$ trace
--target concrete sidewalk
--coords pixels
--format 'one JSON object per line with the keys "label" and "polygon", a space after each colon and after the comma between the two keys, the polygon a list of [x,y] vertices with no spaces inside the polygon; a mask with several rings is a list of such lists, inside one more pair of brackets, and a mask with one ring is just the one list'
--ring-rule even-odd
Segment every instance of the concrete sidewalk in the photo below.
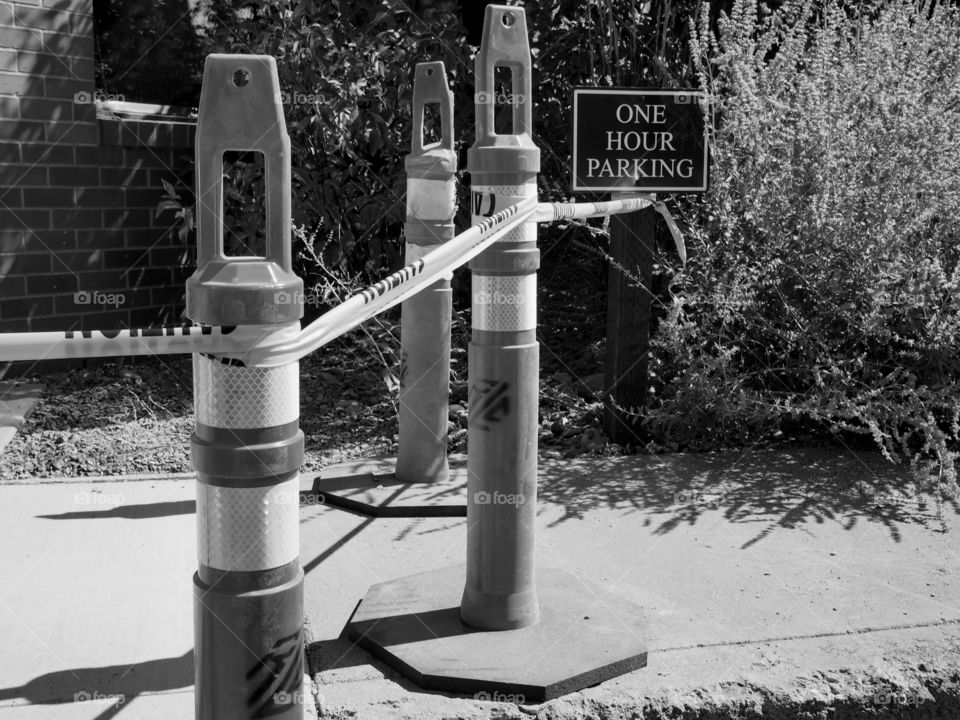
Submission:
{"label": "concrete sidewalk", "polygon": [[[310,656],[325,718],[658,718],[820,717],[831,708],[832,717],[960,717],[960,525],[957,507],[945,506],[940,522],[935,504],[911,492],[904,475],[875,456],[819,450],[542,461],[537,545],[539,566],[564,568],[583,581],[585,594],[602,587],[647,609],[650,638],[649,667],[534,708],[423,692],[341,637],[343,626],[371,584],[464,562],[464,518],[367,518],[320,505],[306,505],[300,514]],[[121,718],[186,720],[193,717],[191,577],[196,564],[193,480],[0,486],[0,526],[5,529],[0,571],[0,720]]]}

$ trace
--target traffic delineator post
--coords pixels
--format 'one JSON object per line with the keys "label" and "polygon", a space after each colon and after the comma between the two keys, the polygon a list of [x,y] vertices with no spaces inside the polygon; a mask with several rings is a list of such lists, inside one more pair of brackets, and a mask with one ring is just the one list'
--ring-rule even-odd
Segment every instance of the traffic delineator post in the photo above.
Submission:
{"label": "traffic delineator post", "polygon": [[[467,523],[467,575],[461,606],[462,621],[476,627],[497,630],[521,627],[538,621],[538,608],[534,572],[534,526],[536,515],[539,369],[539,345],[536,339],[536,272],[539,266],[536,222],[530,219],[472,260],[472,339],[469,346],[468,372],[469,394]],[[541,155],[532,138],[532,78],[525,15],[521,9],[487,5],[483,40],[475,61],[476,139],[468,154],[473,222],[477,223],[502,208],[536,198]],[[495,68],[507,67],[511,75],[512,134],[498,134],[495,130],[495,106],[499,89],[495,85]]]}
{"label": "traffic delineator post", "polygon": [[[522,703],[539,702],[593,685],[647,664],[644,615],[640,607],[559,569],[534,570],[537,471],[538,345],[536,338],[536,221],[630,210],[653,202],[645,199],[621,203],[540,206],[471,260],[473,323],[468,372],[470,385],[466,563],[372,585],[349,621],[348,633],[355,642],[426,689],[485,697],[510,695]],[[523,9],[511,6],[486,6],[483,40],[477,59],[477,141],[468,153],[474,222],[483,223],[503,209],[535,206],[539,153],[532,141],[530,60]],[[511,69],[513,127],[510,135],[494,132],[493,81],[498,64]]]}
{"label": "traffic delineator post", "polygon": [[[225,357],[193,354],[196,427],[190,442],[192,459],[197,476],[198,570],[194,578],[196,719],[303,718],[303,574],[299,558],[299,469],[303,462],[304,442],[299,426],[299,362],[273,367],[245,367]],[[215,325],[254,326],[267,335],[298,327],[302,312],[302,281],[292,273],[290,239],[290,146],[284,123],[275,60],[266,56],[212,55],[206,59],[197,130],[198,268],[187,284],[187,316],[196,323]],[[255,150],[264,154],[267,227],[265,257],[229,257],[224,253],[222,211],[224,151]]]}
{"label": "traffic delineator post", "polygon": [[[398,448],[395,476],[400,482],[443,482],[448,479],[447,442],[452,296],[448,275],[404,302],[401,313],[401,361],[399,377]],[[417,64],[414,79],[412,149],[405,161],[407,183],[405,236],[407,265],[420,260],[426,253],[454,237],[454,218],[456,211],[456,179],[457,161],[453,146],[453,100],[442,61]],[[435,103],[439,106],[440,140],[424,146],[426,105]]]}

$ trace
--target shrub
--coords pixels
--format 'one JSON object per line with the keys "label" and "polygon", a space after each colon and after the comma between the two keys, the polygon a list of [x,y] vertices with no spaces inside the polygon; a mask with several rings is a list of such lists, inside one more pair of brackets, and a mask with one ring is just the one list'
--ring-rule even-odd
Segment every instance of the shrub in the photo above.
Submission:
{"label": "shrub", "polygon": [[[422,60],[444,60],[454,80],[462,73],[463,32],[454,16],[442,6],[418,16],[404,5],[381,0],[270,0],[241,8],[226,0],[213,0],[208,7],[204,51],[264,54],[276,57],[287,128],[291,138],[293,178],[293,220],[301,253],[300,269],[309,283],[322,273],[312,258],[317,257],[329,271],[372,278],[399,264],[401,227],[405,218],[403,157],[409,152],[413,67]],[[262,171],[251,163],[239,163],[230,175],[235,194],[225,210],[237,218],[233,231],[245,243],[255,231],[251,216],[262,212]]]}
{"label": "shrub", "polygon": [[675,292],[655,343],[656,361],[667,374],[659,403],[645,420],[650,430],[690,448],[751,441],[803,424],[869,436],[890,459],[907,459],[924,475],[935,469],[948,484],[954,484],[960,409],[960,265],[960,18],[956,10],[899,0],[850,6],[837,0],[786,2],[774,13],[752,0],[738,0],[713,32],[704,18],[691,26],[692,53],[700,85],[709,97],[704,109],[713,151],[712,188],[685,211],[692,261],[676,279]]}

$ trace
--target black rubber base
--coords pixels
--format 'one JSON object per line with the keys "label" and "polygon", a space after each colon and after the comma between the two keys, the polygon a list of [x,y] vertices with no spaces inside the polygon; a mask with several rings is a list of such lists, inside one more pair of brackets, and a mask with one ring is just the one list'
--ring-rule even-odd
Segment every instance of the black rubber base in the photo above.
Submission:
{"label": "black rubber base", "polygon": [[427,572],[372,586],[348,623],[349,638],[425,689],[471,695],[475,698],[519,703],[538,703],[588,687],[647,665],[646,633],[641,608],[600,588],[590,587],[563,571],[545,568],[536,571],[541,620],[535,625],[515,630],[485,631],[466,626],[460,621],[459,606],[464,585],[465,565]]}

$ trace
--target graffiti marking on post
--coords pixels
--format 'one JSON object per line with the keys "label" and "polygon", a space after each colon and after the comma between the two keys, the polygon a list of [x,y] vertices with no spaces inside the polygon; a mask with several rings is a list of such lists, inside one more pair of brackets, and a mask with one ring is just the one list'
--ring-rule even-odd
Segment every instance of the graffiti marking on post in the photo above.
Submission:
{"label": "graffiti marking on post", "polygon": [[486,380],[480,380],[472,386],[470,391],[469,414],[469,422],[484,431],[489,431],[491,426],[499,423],[510,413],[511,401],[509,393],[510,383],[502,381]]}

